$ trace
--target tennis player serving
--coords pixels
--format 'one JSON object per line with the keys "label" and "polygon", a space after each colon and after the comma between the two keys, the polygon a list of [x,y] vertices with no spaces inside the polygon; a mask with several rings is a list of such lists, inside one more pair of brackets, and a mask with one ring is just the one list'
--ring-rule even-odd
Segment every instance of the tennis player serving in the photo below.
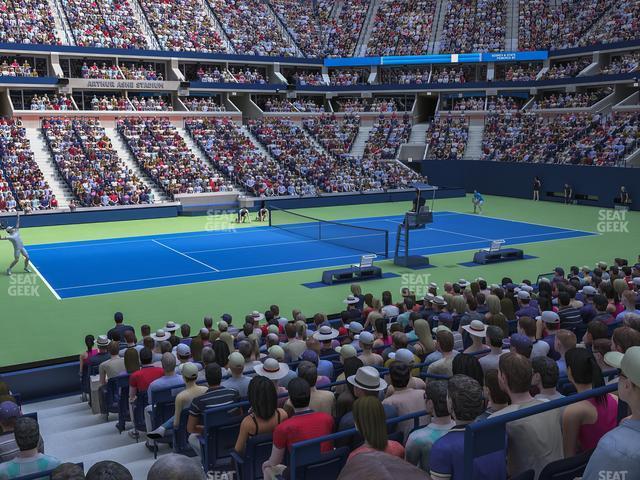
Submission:
{"label": "tennis player serving", "polygon": [[17,214],[17,221],[15,227],[5,227],[8,235],[4,237],[0,237],[0,240],[7,240],[13,245],[14,251],[14,260],[9,267],[6,272],[8,276],[12,275],[12,268],[18,263],[21,254],[25,258],[24,269],[25,272],[30,273],[29,266],[29,257],[21,238],[19,229],[20,227],[20,211]]}

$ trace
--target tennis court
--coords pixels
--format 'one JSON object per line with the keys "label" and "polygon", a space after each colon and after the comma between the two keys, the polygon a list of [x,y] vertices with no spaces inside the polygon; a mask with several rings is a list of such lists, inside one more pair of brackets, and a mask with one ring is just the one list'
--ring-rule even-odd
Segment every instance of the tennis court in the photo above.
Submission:
{"label": "tennis court", "polygon": [[[345,265],[356,263],[363,252],[384,253],[388,236],[388,252],[393,256],[397,227],[402,220],[402,216],[389,216],[346,219],[339,222],[319,222],[283,211],[272,226],[261,226],[206,232],[197,232],[51,244],[31,245],[27,249],[38,272],[56,297],[62,299],[171,286]],[[507,245],[552,241],[594,235],[590,232],[445,211],[434,213],[434,222],[424,230],[411,231],[411,253],[427,255],[485,248],[494,239],[504,239]]]}

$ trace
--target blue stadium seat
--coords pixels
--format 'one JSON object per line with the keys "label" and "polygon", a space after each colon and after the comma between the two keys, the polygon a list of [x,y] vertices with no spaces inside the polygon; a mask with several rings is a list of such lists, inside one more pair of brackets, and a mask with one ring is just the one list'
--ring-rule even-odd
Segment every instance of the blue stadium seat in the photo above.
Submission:
{"label": "blue stadium seat", "polygon": [[245,448],[245,453],[241,455],[234,451],[230,453],[235,463],[236,473],[238,480],[257,480],[262,478],[262,465],[270,456],[272,449],[272,433],[253,436],[248,439]]}
{"label": "blue stadium seat", "polygon": [[535,480],[535,471],[531,469],[511,478],[511,480]]}
{"label": "blue stadium seat", "polygon": [[118,413],[118,407],[120,395],[117,377],[108,380],[106,385],[102,386],[99,390],[101,397],[100,405],[102,414],[105,415],[105,421],[109,421],[109,413]]}
{"label": "blue stadium seat", "polygon": [[129,375],[115,377],[115,385],[119,396],[118,401],[118,417],[117,428],[121,434],[125,429],[125,424],[127,420],[130,420],[129,405]]}
{"label": "blue stadium seat", "polygon": [[315,457],[310,456],[303,459],[299,458],[296,462],[295,480],[319,480],[334,479],[338,477],[347,460],[349,454],[351,450],[349,447],[340,447],[328,452],[323,453]]}
{"label": "blue stadium seat", "polygon": [[188,443],[188,439],[189,435],[186,429],[189,415],[189,408],[184,408],[180,415],[180,421],[178,429],[173,429],[173,451],[176,453],[194,457],[196,454]]}
{"label": "blue stadium seat", "polygon": [[[233,404],[214,408],[206,411],[203,416],[204,432],[201,440],[202,454],[202,461],[205,471],[212,470],[218,461],[222,459],[230,458],[236,442],[239,432],[240,424],[243,420],[242,409]],[[246,405],[249,404],[246,402],[240,402]]]}
{"label": "blue stadium seat", "polygon": [[591,456],[593,449],[572,457],[558,460],[549,464],[543,469],[538,478],[538,480],[572,480],[582,475]]}

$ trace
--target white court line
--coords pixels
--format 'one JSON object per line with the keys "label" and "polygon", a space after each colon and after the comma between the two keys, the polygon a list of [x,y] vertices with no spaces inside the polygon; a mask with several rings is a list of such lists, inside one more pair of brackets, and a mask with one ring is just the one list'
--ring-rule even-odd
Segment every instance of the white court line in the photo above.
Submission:
{"label": "white court line", "polygon": [[[83,288],[88,288],[121,284],[130,283],[140,282],[154,280],[158,280],[172,278],[179,278],[183,277],[210,274],[215,272],[206,271],[208,272],[202,272],[183,274],[179,274],[173,275],[152,277],[146,278],[127,280],[118,281],[93,284],[82,285],[58,288],[60,290],[71,290]],[[128,291],[118,293],[125,293],[131,290],[126,290]]]}
{"label": "white court line", "polygon": [[217,269],[186,254],[170,247],[156,240],[152,240],[152,242],[178,254],[197,263],[206,267],[210,269],[215,272],[221,271]]}
{"label": "white court line", "polygon": [[451,215],[459,215],[470,216],[476,218],[486,218],[508,222],[529,224],[539,226],[550,228],[554,228],[559,229],[565,231],[571,231],[575,232],[588,233],[596,235],[600,235],[600,233],[584,230],[580,230],[567,228],[551,225],[549,225],[527,221],[516,220],[497,217],[489,216],[482,214],[475,214],[460,212],[452,212]]}
{"label": "white court line", "polygon": [[42,281],[51,292],[57,300],[61,300],[61,298],[54,288],[52,287],[46,279],[39,271],[35,265],[31,262],[30,263],[30,268],[32,268],[35,273],[39,276]]}

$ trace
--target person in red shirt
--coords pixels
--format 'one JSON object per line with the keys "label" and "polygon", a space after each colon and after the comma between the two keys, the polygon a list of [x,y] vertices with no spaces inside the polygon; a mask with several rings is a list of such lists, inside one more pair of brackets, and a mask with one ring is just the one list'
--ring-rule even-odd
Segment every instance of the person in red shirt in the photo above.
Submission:
{"label": "person in red shirt", "polygon": [[[273,445],[270,458],[262,465],[264,478],[273,478],[274,474],[280,473],[285,469],[282,465],[286,451],[290,451],[293,444],[303,441],[328,435],[332,433],[334,428],[334,421],[332,416],[323,412],[315,412],[309,408],[311,393],[309,383],[303,379],[298,377],[291,380],[288,385],[289,398],[294,408],[294,415],[284,421],[276,427],[273,433]],[[330,451],[333,447],[331,442],[325,442],[321,444],[321,452]]]}
{"label": "person in red shirt", "polygon": [[152,365],[153,352],[148,348],[142,348],[139,353],[141,369],[130,375],[129,382],[129,399],[130,403],[135,402],[138,392],[146,392],[150,384],[155,380],[163,376],[163,368]]}

